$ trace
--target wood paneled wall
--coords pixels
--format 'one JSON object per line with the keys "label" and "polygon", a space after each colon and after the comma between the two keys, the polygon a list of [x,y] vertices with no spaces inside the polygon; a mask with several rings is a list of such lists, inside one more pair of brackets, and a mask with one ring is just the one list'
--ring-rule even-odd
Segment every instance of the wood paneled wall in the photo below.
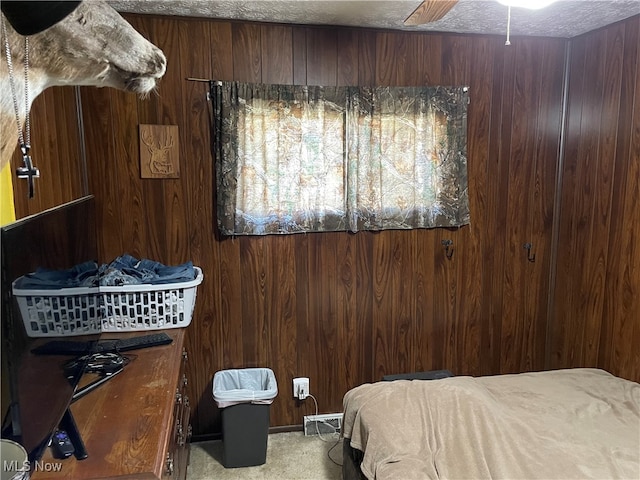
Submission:
{"label": "wood paneled wall", "polygon": [[640,15],[630,20],[574,40],[571,46],[571,68],[565,155],[562,167],[562,193],[559,226],[558,256],[554,308],[550,334],[550,367],[589,366],[599,367],[621,376],[640,382],[640,252],[638,240],[640,233],[640,85]]}
{"label": "wood paneled wall", "polygon": [[[561,104],[565,41],[527,38],[506,49],[503,38],[385,32],[338,28],[321,28],[130,16],[137,28],[165,51],[170,62],[157,94],[144,101],[112,90],[84,89],[82,93],[90,190],[96,196],[102,229],[101,253],[106,260],[124,252],[175,263],[191,259],[203,268],[206,279],[198,291],[196,314],[188,335],[196,435],[219,431],[218,414],[211,396],[211,376],[219,369],[262,366],[274,369],[281,391],[271,410],[273,425],[301,424],[302,415],[314,411],[311,402],[297,404],[292,397],[290,387],[293,376],[308,376],[322,412],[341,411],[342,395],[355,385],[380,379],[383,374],[446,368],[463,375],[544,369],[549,262],[557,156],[561,127]],[[338,85],[470,85],[468,166],[472,225],[460,229],[317,234],[219,239],[213,221],[213,160],[210,153],[210,110],[205,98],[207,84],[186,81],[187,76],[251,82]],[[180,125],[180,180],[141,180],[138,170],[137,126],[142,122]],[[448,261],[441,243],[453,239],[454,256]],[[534,244],[536,263],[528,262],[524,242]]]}
{"label": "wood paneled wall", "polygon": [[[638,334],[639,324],[630,317],[640,284],[636,271],[624,263],[639,256],[631,240],[637,225],[632,207],[637,190],[637,165],[624,159],[638,159],[637,49],[637,19],[594,34],[569,42],[559,39],[518,38],[505,48],[504,38],[241,23],[198,19],[128,16],[133,25],[168,54],[168,70],[156,93],[144,100],[110,89],[81,88],[81,99],[87,154],[88,192],[96,196],[100,257],[105,262],[124,252],[173,264],[189,260],[202,267],[206,278],[198,290],[195,316],[187,335],[195,435],[204,436],[220,431],[219,414],[211,395],[211,379],[216,370],[257,366],[273,368],[281,390],[271,409],[271,426],[300,425],[303,415],[314,412],[312,402],[297,403],[291,396],[291,378],[308,375],[321,412],[341,411],[344,392],[360,383],[378,380],[383,374],[447,368],[458,374],[493,374],[588,364],[582,353],[594,338],[598,345],[599,364],[631,377],[635,368],[613,366],[637,364],[629,331]],[[214,222],[214,170],[210,147],[210,107],[205,97],[208,84],[186,81],[187,77],[254,82],[339,85],[468,85],[470,89],[468,159],[471,224],[460,229],[311,234],[227,239],[218,236]],[[180,179],[140,179],[138,155],[138,124],[178,124],[180,131]],[[563,81],[567,58],[572,69],[564,163],[560,157],[563,126]],[[597,106],[618,119],[614,128],[608,122],[596,142],[586,128]],[[619,240],[620,249],[606,251],[606,270],[615,277],[614,264],[626,274],[598,282],[605,232]],[[569,291],[567,285],[598,290],[601,308],[576,310],[584,290]],[[590,149],[593,144],[602,154],[587,167],[569,152]],[[610,204],[593,188],[603,175],[609,178]],[[589,83],[593,72],[600,72],[599,86],[612,94],[604,101]],[[453,239],[454,257],[446,259],[442,240]],[[616,144],[615,177],[605,160]],[[582,277],[582,265],[590,265],[592,282]],[[586,54],[589,48],[597,48],[599,61]],[[617,66],[617,79],[604,79]],[[524,243],[532,243],[530,262]],[[615,320],[602,322],[611,311]],[[594,223],[590,212],[601,212]]]}

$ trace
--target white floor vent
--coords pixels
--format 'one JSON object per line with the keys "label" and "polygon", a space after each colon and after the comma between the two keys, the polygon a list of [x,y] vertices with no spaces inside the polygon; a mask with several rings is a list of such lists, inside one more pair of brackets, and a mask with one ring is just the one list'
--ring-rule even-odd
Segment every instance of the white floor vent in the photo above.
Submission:
{"label": "white floor vent", "polygon": [[338,433],[341,431],[342,417],[342,413],[337,413],[333,414],[328,414],[304,416],[304,432],[305,436],[318,435],[329,435],[334,433]]}

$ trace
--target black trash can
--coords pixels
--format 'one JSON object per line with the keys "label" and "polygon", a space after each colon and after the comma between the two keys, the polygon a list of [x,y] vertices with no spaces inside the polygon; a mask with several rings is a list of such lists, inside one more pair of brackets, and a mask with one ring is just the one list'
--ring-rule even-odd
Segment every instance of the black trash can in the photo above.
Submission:
{"label": "black trash can", "polygon": [[217,405],[221,408],[223,447],[223,466],[229,468],[256,466],[266,463],[267,444],[270,415],[270,406],[277,394],[277,383],[273,371],[267,368],[250,368],[246,369],[224,370],[215,373],[213,380],[213,395]]}

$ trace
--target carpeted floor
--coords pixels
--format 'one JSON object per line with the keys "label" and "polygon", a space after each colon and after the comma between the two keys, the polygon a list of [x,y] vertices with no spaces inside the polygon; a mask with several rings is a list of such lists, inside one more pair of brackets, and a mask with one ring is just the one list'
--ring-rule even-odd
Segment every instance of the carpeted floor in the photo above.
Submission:
{"label": "carpeted floor", "polygon": [[336,446],[338,435],[324,435],[325,442],[317,436],[304,436],[303,432],[289,432],[269,435],[268,442],[266,463],[261,466],[225,469],[222,464],[222,441],[191,443],[190,463],[187,473],[187,480],[338,480],[342,479],[341,468],[338,464],[342,464],[342,440]]}

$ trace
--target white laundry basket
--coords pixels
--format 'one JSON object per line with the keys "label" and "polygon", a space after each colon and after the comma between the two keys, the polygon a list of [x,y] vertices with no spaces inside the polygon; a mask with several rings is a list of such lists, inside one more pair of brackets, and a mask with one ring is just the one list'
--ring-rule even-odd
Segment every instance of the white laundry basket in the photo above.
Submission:
{"label": "white laundry basket", "polygon": [[31,337],[69,336],[90,334],[102,332],[154,330],[185,327],[190,324],[196,300],[197,287],[203,280],[202,270],[195,266],[196,278],[192,281],[154,285],[148,284],[83,288],[72,288],[53,290],[19,289],[15,287],[20,278],[13,282],[13,294],[18,303],[27,335]]}

